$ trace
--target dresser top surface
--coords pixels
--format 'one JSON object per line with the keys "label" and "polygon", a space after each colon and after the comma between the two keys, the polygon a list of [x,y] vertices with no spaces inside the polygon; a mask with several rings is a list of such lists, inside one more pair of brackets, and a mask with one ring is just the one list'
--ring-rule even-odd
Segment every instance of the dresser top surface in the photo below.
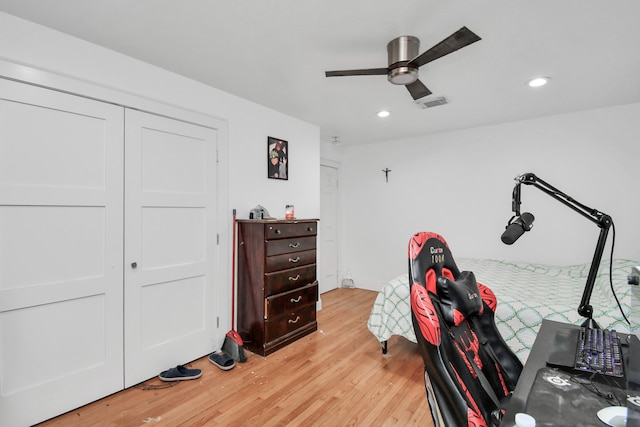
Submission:
{"label": "dresser top surface", "polygon": [[237,222],[248,223],[253,223],[268,224],[272,223],[287,224],[292,224],[308,222],[317,222],[320,220],[316,218],[305,219],[299,218],[301,219],[295,218],[297,219],[238,219]]}

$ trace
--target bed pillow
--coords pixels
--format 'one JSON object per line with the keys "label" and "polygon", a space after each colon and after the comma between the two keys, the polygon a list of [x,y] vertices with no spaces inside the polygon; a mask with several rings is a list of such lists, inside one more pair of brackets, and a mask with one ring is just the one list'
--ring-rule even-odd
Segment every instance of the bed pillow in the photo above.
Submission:
{"label": "bed pillow", "polygon": [[437,278],[437,293],[441,300],[441,304],[443,317],[446,322],[451,325],[458,326],[466,319],[473,315],[482,313],[483,307],[483,303],[474,274],[470,271],[462,271],[456,280],[452,280],[448,278],[441,276]]}

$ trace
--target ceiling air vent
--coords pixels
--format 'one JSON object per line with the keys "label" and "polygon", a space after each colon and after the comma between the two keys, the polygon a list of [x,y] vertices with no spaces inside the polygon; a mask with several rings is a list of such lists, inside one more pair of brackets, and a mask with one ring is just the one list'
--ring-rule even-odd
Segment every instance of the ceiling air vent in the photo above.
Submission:
{"label": "ceiling air vent", "polygon": [[448,103],[445,97],[440,97],[435,99],[427,101],[416,101],[416,103],[419,107],[424,109],[438,106],[443,105]]}

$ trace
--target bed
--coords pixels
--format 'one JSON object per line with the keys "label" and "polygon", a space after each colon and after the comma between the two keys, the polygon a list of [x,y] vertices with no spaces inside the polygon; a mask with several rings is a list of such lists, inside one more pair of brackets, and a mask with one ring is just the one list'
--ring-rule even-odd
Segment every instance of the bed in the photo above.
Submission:
{"label": "bed", "polygon": [[[562,267],[520,262],[512,262],[487,259],[460,258],[456,262],[460,271],[467,270],[474,272],[477,281],[490,287],[497,296],[496,325],[506,342],[524,364],[527,358],[543,318],[580,325],[585,320],[577,312],[588,273],[591,264],[570,265]],[[612,277],[615,291],[624,312],[631,322],[631,327],[624,321],[609,286],[609,261],[603,261],[600,266],[590,302],[594,310],[593,317],[601,327],[629,333],[639,333],[637,291],[627,280],[631,267],[640,265],[638,261],[615,259],[613,263]],[[417,343],[412,323],[409,296],[408,274],[404,273],[386,283],[376,298],[368,320],[368,328],[381,344],[383,353],[387,353],[387,341],[396,334]],[[632,318],[631,308],[633,304],[635,308]]]}

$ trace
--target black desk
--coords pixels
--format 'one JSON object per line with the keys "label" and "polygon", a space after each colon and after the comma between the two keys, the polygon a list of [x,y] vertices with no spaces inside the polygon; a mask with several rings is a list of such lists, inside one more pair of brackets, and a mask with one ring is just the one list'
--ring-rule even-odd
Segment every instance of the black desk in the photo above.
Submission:
{"label": "black desk", "polygon": [[[556,332],[564,328],[570,329],[579,328],[578,326],[547,320],[543,320],[535,341],[506,411],[501,427],[510,427],[515,426],[514,418],[516,413],[522,412],[526,412],[527,399],[530,393],[539,370],[546,367],[547,360],[554,343]],[[623,346],[623,358],[626,365],[628,362],[628,346]],[[631,339],[638,340],[638,338],[633,334]],[[626,334],[619,335],[626,337]],[[626,401],[621,404],[626,405]],[[595,419],[596,423],[600,420]]]}

